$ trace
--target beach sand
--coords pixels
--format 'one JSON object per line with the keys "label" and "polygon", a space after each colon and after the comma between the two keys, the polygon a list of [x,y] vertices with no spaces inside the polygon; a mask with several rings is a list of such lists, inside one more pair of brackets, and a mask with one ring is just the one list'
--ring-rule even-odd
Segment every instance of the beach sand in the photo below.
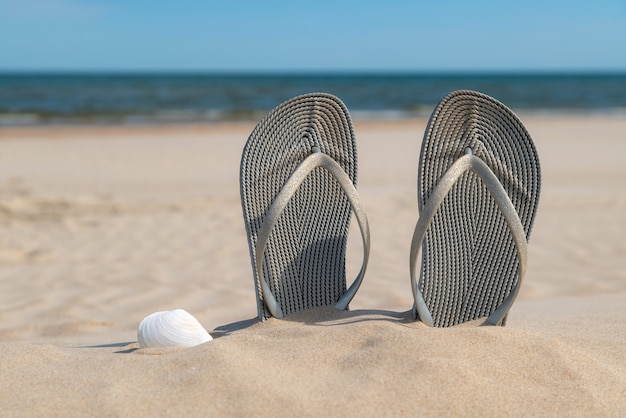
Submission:
{"label": "beach sand", "polygon": [[[368,273],[348,312],[320,309],[260,323],[254,319],[257,312],[250,261],[240,204],[238,176],[241,151],[254,123],[235,123],[193,126],[0,128],[0,416],[626,416],[626,163],[626,118],[615,115],[520,115],[534,140],[542,163],[543,185],[539,209],[529,246],[529,265],[522,288],[505,328],[480,326],[479,322],[443,329],[430,329],[409,317],[412,304],[408,266],[409,245],[417,218],[417,164],[426,120],[387,121],[355,120],[359,152],[359,191],[370,221],[372,244]],[[181,308],[193,314],[214,337],[212,342],[188,349],[138,349],[136,333],[138,322],[153,311]],[[349,242],[347,276],[354,277],[361,264],[359,228],[354,226]]]}

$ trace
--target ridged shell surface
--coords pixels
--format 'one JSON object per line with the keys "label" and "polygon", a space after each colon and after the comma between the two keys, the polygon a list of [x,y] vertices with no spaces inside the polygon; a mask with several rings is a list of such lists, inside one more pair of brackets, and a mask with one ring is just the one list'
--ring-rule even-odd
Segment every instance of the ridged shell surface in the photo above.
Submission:
{"label": "ridged shell surface", "polygon": [[139,325],[137,333],[140,348],[168,347],[192,347],[212,340],[211,336],[202,326],[194,316],[182,309],[174,309],[176,310],[156,312],[143,319]]}

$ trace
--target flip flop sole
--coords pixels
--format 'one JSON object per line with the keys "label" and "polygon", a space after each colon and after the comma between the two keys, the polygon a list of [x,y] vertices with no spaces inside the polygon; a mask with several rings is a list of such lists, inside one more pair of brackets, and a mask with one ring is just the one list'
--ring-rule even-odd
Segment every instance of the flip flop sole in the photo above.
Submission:
{"label": "flip flop sole", "polygon": [[[465,172],[451,189],[436,213],[426,233],[422,247],[422,264],[420,273],[419,288],[435,326],[449,326],[488,316],[496,310],[517,285],[519,262],[515,243],[502,213],[482,179],[473,172]],[[539,161],[535,147],[529,134],[517,117],[505,105],[490,97],[480,93],[465,90],[451,93],[440,102],[429,120],[421,150],[418,177],[418,198],[421,211],[439,180],[456,161],[468,152],[485,162],[498,179],[514,206],[528,240],[537,209],[541,178]]]}
{"label": "flip flop sole", "polygon": [[338,163],[355,186],[357,181],[357,151],[352,123],[345,105],[337,98],[329,94],[315,93],[293,98],[276,107],[253,130],[243,150],[240,175],[241,200],[255,280],[259,318],[265,319],[271,316],[263,297],[263,291],[259,277],[263,277],[285,316],[309,308],[335,304],[346,291],[345,255],[351,212],[350,202],[337,182],[329,172],[319,167],[313,170],[298,187],[273,227],[263,253],[262,273],[256,271],[257,242],[269,209],[292,174],[311,153],[318,150]]}

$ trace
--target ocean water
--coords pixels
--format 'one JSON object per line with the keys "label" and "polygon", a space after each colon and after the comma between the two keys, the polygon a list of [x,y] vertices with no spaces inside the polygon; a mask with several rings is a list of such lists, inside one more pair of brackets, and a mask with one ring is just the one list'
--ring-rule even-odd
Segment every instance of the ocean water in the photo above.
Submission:
{"label": "ocean water", "polygon": [[626,74],[338,74],[33,74],[0,74],[0,126],[62,124],[129,124],[211,122],[226,120],[257,120],[273,107],[294,96],[311,92],[329,92],[341,98],[355,118],[399,118],[429,115],[437,103],[449,92],[458,89],[472,89],[493,96],[517,112],[608,112],[626,116]]}

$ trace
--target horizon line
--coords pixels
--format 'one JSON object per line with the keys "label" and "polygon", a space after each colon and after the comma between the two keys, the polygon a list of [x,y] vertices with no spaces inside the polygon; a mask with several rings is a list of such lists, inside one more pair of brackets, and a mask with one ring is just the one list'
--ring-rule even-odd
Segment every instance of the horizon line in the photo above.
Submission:
{"label": "horizon line", "polygon": [[626,75],[626,69],[492,69],[454,69],[408,70],[386,69],[321,69],[315,70],[293,69],[248,69],[244,70],[238,69],[229,70],[225,69],[218,70],[214,69],[199,70],[185,69],[4,69],[0,69],[0,76],[7,75],[200,75],[223,76],[337,76],[345,75],[350,76],[456,76],[461,75],[465,76],[472,75],[478,76],[491,75],[501,76],[530,75]]}

